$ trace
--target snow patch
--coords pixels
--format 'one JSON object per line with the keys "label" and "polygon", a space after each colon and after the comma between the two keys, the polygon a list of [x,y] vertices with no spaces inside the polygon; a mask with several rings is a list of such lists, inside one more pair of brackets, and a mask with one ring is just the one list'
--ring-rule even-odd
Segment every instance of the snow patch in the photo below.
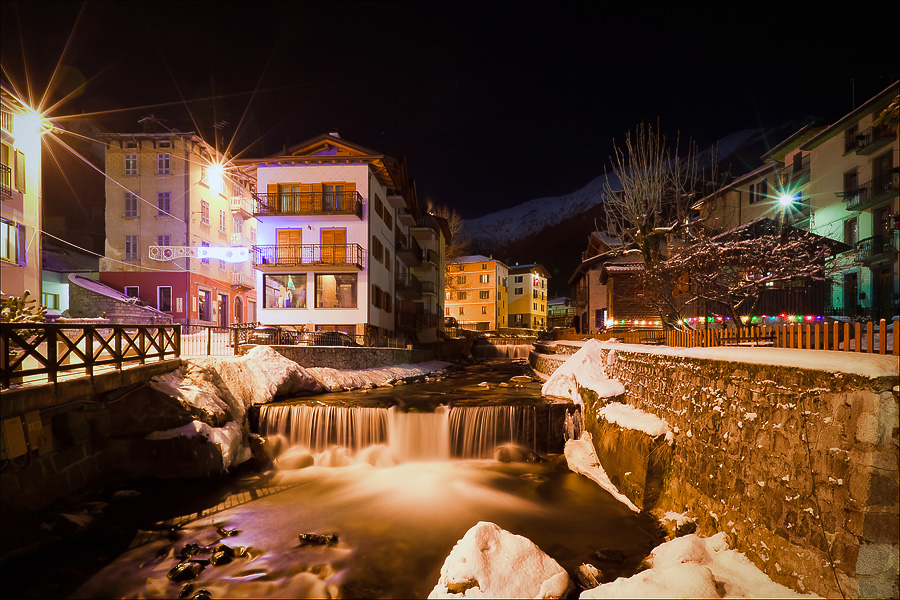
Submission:
{"label": "snow patch", "polygon": [[667,442],[671,445],[674,440],[674,435],[668,423],[664,420],[656,416],[629,405],[614,402],[601,407],[597,412],[597,418],[603,417],[606,421],[624,428],[641,431],[654,438],[664,434]]}
{"label": "snow patch", "polygon": [[593,444],[591,433],[583,432],[580,439],[567,441],[564,448],[564,453],[570,470],[585,476],[599,485],[636,513],[640,511],[627,497],[620,493],[616,487],[611,481],[602,466],[596,454]]}
{"label": "snow patch", "polygon": [[588,389],[594,391],[601,399],[621,395],[625,393],[624,385],[616,379],[609,379],[606,375],[602,353],[604,346],[598,340],[588,340],[579,351],[569,357],[552,375],[543,385],[541,391],[542,395],[566,398],[584,407],[579,389]]}

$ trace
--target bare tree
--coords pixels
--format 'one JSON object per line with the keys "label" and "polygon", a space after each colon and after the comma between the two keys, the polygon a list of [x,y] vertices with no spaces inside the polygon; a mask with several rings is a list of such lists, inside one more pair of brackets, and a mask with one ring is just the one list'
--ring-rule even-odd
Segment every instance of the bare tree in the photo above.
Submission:
{"label": "bare tree", "polygon": [[444,206],[433,205],[429,209],[429,213],[442,218],[447,221],[451,235],[451,238],[445,251],[445,261],[449,263],[458,258],[467,254],[469,250],[470,242],[463,232],[464,228],[464,221],[461,215],[454,209]]}
{"label": "bare tree", "polygon": [[604,202],[610,233],[619,237],[626,252],[640,252],[644,267],[644,297],[658,312],[663,323],[673,327],[682,327],[680,306],[673,295],[674,282],[663,265],[666,259],[667,241],[686,232],[689,224],[690,205],[701,182],[701,172],[695,144],[689,142],[683,152],[679,150],[680,139],[676,138],[674,148],[670,148],[659,127],[641,123],[625,137],[624,148],[614,144],[614,155],[611,159],[613,177],[608,177],[604,193]]}

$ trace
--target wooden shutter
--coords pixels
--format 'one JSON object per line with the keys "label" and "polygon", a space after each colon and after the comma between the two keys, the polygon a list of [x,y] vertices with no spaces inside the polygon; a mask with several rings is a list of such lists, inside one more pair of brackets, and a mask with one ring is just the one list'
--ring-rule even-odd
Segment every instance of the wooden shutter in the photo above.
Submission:
{"label": "wooden shutter", "polygon": [[346,238],[346,229],[342,228],[322,228],[321,233],[322,257],[323,262],[331,264],[340,264],[346,262],[346,254],[345,250]]}
{"label": "wooden shutter", "polygon": [[276,232],[276,264],[287,264],[292,265],[301,263],[301,229],[278,229]]}
{"label": "wooden shutter", "polygon": [[278,195],[278,188],[277,184],[267,184],[266,197],[262,207],[264,212],[273,212],[278,205],[277,201]]}
{"label": "wooden shutter", "polygon": [[16,149],[16,180],[15,184],[17,190],[24,193],[26,191],[25,168],[25,153]]}
{"label": "wooden shutter", "polygon": [[25,267],[27,263],[27,247],[26,226],[23,224],[17,224],[17,264]]}

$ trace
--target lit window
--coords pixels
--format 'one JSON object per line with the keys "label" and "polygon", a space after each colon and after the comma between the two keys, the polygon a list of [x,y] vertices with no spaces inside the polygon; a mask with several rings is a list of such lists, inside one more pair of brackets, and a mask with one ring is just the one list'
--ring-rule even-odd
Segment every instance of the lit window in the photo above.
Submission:
{"label": "lit window", "polygon": [[124,154],[124,168],[126,176],[134,176],[138,175],[138,154]]}
{"label": "lit window", "polygon": [[480,299],[489,299],[490,297],[490,291],[488,290],[484,290],[479,292],[480,296]]}
{"label": "lit window", "polygon": [[316,308],[357,308],[357,274],[317,274],[315,278]]}
{"label": "lit window", "polygon": [[489,278],[491,277],[487,274],[484,274],[480,276],[480,283],[485,284],[489,283]]}

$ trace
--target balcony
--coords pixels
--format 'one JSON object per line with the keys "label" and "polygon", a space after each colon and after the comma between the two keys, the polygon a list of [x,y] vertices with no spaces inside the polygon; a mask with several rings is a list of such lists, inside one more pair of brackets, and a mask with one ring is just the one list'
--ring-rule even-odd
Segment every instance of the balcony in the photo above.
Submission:
{"label": "balcony", "polygon": [[395,239],[395,251],[397,258],[403,261],[407,266],[414,267],[421,266],[423,257],[423,251],[417,240],[411,234],[404,236],[398,234]]}
{"label": "balcony", "polygon": [[429,263],[438,267],[439,263],[439,257],[438,253],[434,250],[430,249],[426,249],[424,252],[424,260]]}
{"label": "balcony", "polygon": [[398,297],[407,300],[418,300],[422,298],[422,284],[420,280],[411,273],[398,273],[395,280],[395,292]]}
{"label": "balcony", "polygon": [[437,327],[439,320],[438,315],[427,312],[397,312],[396,325],[399,330],[414,332],[424,329]]}
{"label": "balcony", "polygon": [[892,171],[860,185],[856,190],[844,191],[845,208],[849,211],[861,211],[870,208],[897,196],[900,188],[900,173]]}
{"label": "balcony", "polygon": [[892,142],[896,136],[894,128],[882,125],[867,128],[856,136],[856,153],[859,155],[870,155]]}
{"label": "balcony", "polygon": [[422,293],[430,295],[436,295],[436,284],[432,281],[425,281],[421,281],[422,285]]}
{"label": "balcony", "polygon": [[250,245],[248,240],[244,236],[242,233],[232,233],[230,236],[230,245],[233,247],[240,247]]}
{"label": "balcony", "polygon": [[11,168],[6,165],[0,165],[0,192],[3,198],[12,198],[13,187],[12,186],[12,175]]}
{"label": "balcony", "polygon": [[796,187],[808,182],[810,177],[810,156],[808,155],[800,160],[796,161],[782,169],[779,173],[780,181],[783,188],[790,187]]}
{"label": "balcony", "polygon": [[231,283],[233,288],[240,288],[253,289],[255,286],[255,279],[251,274],[241,271],[235,271],[231,273]]}
{"label": "balcony", "polygon": [[252,252],[254,266],[261,269],[287,267],[311,269],[325,267],[354,267],[361,270],[364,264],[362,247],[358,244],[327,245],[297,244],[295,245],[258,245],[253,247]]}
{"label": "balcony", "polygon": [[397,209],[397,222],[407,227],[415,226],[416,222],[415,217],[407,208],[403,207]]}
{"label": "balcony", "polygon": [[258,193],[254,195],[255,205],[253,215],[257,217],[276,216],[353,216],[362,220],[362,195],[358,192],[329,192],[315,191],[307,192]]}
{"label": "balcony", "polygon": [[254,213],[255,202],[253,198],[238,196],[231,196],[230,201],[231,213],[244,219],[252,217]]}
{"label": "balcony", "polygon": [[856,246],[857,259],[862,262],[876,262],[890,258],[897,255],[898,251],[898,232],[895,231],[893,235],[877,235],[859,241]]}

